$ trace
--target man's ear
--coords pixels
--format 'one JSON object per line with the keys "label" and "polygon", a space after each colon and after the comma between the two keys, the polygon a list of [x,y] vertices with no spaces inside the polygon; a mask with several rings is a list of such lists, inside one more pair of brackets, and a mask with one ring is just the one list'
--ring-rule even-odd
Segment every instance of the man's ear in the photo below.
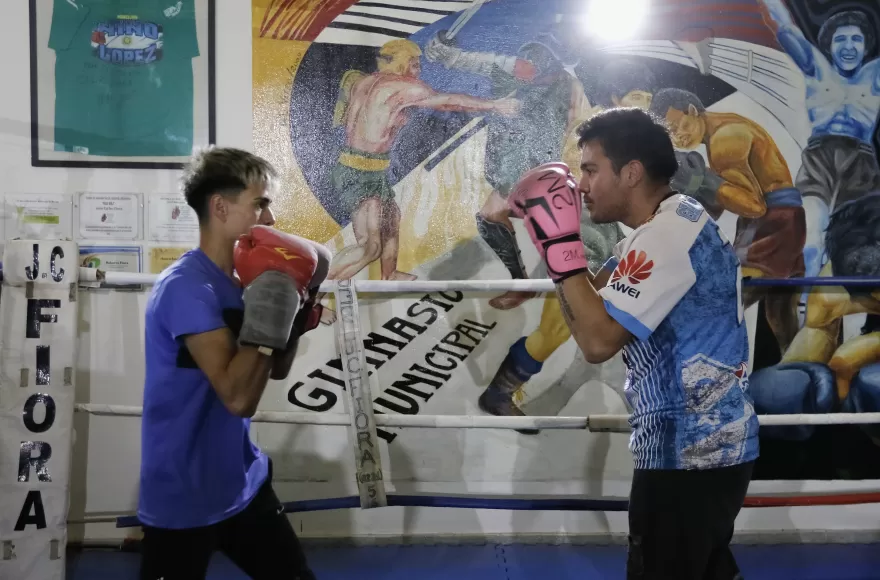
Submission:
{"label": "man's ear", "polygon": [[228,217],[228,208],[222,195],[218,194],[214,194],[209,198],[208,207],[209,214],[215,214],[222,222]]}
{"label": "man's ear", "polygon": [[644,167],[642,163],[636,160],[628,162],[622,171],[624,180],[626,185],[630,187],[633,187],[641,181],[644,175]]}

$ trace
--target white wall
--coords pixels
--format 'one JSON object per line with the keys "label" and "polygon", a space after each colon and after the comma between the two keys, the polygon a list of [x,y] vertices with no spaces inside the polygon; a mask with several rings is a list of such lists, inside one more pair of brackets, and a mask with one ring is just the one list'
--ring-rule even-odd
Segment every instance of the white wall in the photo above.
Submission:
{"label": "white wall", "polygon": [[[2,62],[4,87],[0,94],[0,169],[4,193],[142,192],[146,195],[177,191],[176,171],[36,169],[30,166],[28,27],[27,1],[8,2],[3,15],[12,24],[0,38],[0,54],[17,55]],[[521,534],[600,535],[626,533],[626,514],[509,512],[388,508],[384,510],[328,512],[294,516],[297,531],[304,536],[381,536],[453,534],[465,536]],[[101,289],[82,293],[77,401],[140,406],[143,376],[143,311],[146,295]],[[135,509],[139,461],[140,427],[139,419],[77,416],[72,479],[71,518],[129,513]],[[460,481],[444,483],[400,480],[391,483],[389,490],[413,491],[545,494],[578,492],[620,496],[627,495],[629,460],[625,437],[569,433],[565,445],[576,451],[602,441],[607,457],[595,464],[606,476],[589,469],[584,481],[505,483],[499,474],[522,441],[515,436],[505,439],[510,458],[493,457],[477,436],[463,435],[444,440],[469,448],[468,453],[489,453],[485,463],[500,465],[491,477],[464,472]],[[282,481],[276,487],[284,500],[337,496],[355,492],[350,475],[353,462],[344,434],[339,429],[274,426],[258,426],[254,437],[275,457]],[[250,3],[244,0],[217,0],[217,132],[219,144],[252,148],[252,128]],[[737,522],[743,532],[773,532],[826,530],[867,531],[876,529],[880,511],[876,506],[749,510]],[[754,492],[876,489],[876,481],[840,484],[760,482],[753,485]],[[111,523],[71,527],[71,541],[120,538],[136,534],[135,530],[116,530]],[[297,410],[286,402],[286,385],[271,385],[262,408],[268,410]],[[401,457],[399,450],[395,456],[383,455],[384,462],[395,461],[420,467],[428,460],[423,456]],[[308,349],[327,349],[323,361],[333,357],[332,341],[316,338]],[[564,462],[563,448],[545,450]]]}

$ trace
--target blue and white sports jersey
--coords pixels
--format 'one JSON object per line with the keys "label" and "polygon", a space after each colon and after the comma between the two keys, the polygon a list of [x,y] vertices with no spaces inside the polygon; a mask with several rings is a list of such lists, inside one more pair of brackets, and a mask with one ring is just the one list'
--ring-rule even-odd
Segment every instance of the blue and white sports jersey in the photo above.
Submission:
{"label": "blue and white sports jersey", "polygon": [[758,458],[758,421],[748,389],[749,346],[741,295],[741,266],[729,241],[698,202],[684,195],[674,195],[662,202],[654,218],[634,231],[616,246],[614,255],[604,266],[613,273],[601,293],[608,313],[636,337],[623,349],[627,372],[625,393],[633,411],[630,421],[633,429],[630,445],[637,469],[701,469],[731,466]]}

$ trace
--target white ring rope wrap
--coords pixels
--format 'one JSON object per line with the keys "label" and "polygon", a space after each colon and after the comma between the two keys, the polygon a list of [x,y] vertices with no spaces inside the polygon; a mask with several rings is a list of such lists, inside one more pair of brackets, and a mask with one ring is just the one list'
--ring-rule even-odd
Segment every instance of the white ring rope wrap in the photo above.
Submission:
{"label": "white ring rope wrap", "polygon": [[356,475],[362,509],[387,506],[382,466],[372,402],[371,390],[360,326],[360,316],[357,294],[350,280],[341,280],[338,284],[336,295],[337,320],[335,324],[337,349],[340,356],[344,382],[349,395],[350,435],[355,457]]}
{"label": "white ring rope wrap", "polygon": [[[383,293],[396,294],[438,292],[453,290],[468,292],[486,292],[529,291],[543,293],[556,291],[551,279],[535,279],[531,280],[483,280],[391,281],[357,280],[350,281],[357,293]],[[107,286],[153,285],[158,275],[146,273],[106,272],[92,268],[84,268],[80,269],[80,281],[87,283],[99,282]],[[320,291],[328,293],[335,292],[337,287],[337,281],[326,281],[321,286]]]}
{"label": "white ring rope wrap", "polygon": [[[630,432],[629,415],[591,415],[587,417],[505,417],[474,415],[383,415],[374,416],[375,424],[382,427],[399,428],[445,428],[513,430],[528,429],[581,430],[588,429],[595,432]],[[762,426],[873,424],[880,424],[880,413],[832,413],[819,414],[759,415],[759,421]],[[349,426],[351,421],[348,415],[337,413],[308,413],[259,411],[252,418],[252,422],[314,425]],[[76,404],[75,411],[104,416],[142,416],[142,407],[94,404]]]}

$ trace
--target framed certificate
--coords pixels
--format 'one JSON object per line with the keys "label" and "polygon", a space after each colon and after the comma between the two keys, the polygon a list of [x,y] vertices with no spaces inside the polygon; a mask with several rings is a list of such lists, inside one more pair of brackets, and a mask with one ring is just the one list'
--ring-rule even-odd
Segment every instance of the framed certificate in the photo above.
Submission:
{"label": "framed certificate", "polygon": [[34,194],[7,194],[4,198],[4,236],[6,240],[17,238],[47,240],[63,240],[72,238],[72,211],[73,200],[71,194]]}
{"label": "framed certificate", "polygon": [[91,240],[115,240],[136,241],[142,237],[142,209],[141,194],[135,193],[99,193],[81,192],[77,201],[77,238]]}
{"label": "framed certificate", "polygon": [[182,167],[194,150],[215,143],[215,121],[214,0],[30,0],[31,126],[32,166],[63,167],[173,169]]}

